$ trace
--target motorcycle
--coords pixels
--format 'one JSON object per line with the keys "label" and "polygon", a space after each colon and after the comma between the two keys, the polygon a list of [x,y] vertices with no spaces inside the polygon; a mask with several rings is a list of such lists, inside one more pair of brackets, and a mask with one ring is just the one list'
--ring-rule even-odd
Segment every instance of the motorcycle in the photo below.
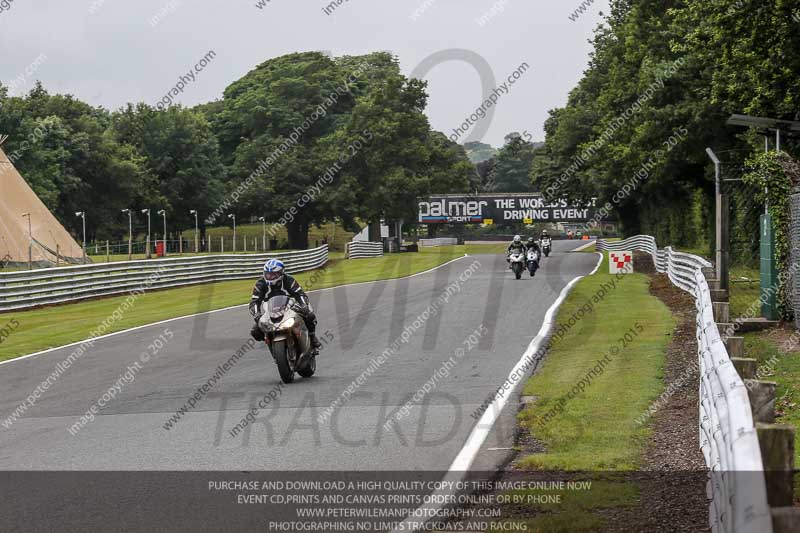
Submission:
{"label": "motorcycle", "polygon": [[527,251],[527,268],[529,272],[531,277],[535,277],[534,276],[539,267],[539,253],[532,249]]}
{"label": "motorcycle", "polygon": [[509,254],[509,264],[510,268],[514,273],[517,280],[521,279],[522,274],[525,269],[525,255],[521,252],[517,252]]}
{"label": "motorcycle", "polygon": [[550,254],[552,249],[551,239],[549,238],[545,238],[547,239],[543,239],[541,245],[542,251],[545,257],[549,257]]}
{"label": "motorcycle", "polygon": [[299,305],[288,297],[282,295],[271,298],[266,302],[267,310],[259,319],[258,323],[260,328],[265,334],[265,341],[278,367],[279,373],[283,382],[288,384],[293,382],[296,373],[305,378],[309,378],[314,375],[316,368],[316,353],[312,348],[308,330],[304,320],[300,313],[301,309]]}

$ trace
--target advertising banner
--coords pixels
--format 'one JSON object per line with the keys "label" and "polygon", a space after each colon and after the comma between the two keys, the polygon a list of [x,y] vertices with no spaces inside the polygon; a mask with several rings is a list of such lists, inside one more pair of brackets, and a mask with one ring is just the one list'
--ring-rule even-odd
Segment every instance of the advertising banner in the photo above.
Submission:
{"label": "advertising banner", "polygon": [[539,192],[525,194],[488,194],[472,196],[468,195],[437,195],[419,201],[418,222],[426,224],[449,223],[478,224],[490,224],[552,222],[579,223],[593,220],[596,212],[596,198],[585,204],[575,205],[564,200],[548,203]]}

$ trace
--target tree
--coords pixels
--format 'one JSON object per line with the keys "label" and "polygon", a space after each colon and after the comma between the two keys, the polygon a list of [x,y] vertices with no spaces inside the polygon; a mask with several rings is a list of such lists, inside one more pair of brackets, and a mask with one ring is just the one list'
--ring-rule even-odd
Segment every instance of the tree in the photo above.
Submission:
{"label": "tree", "polygon": [[244,183],[249,183],[237,211],[244,215],[269,217],[273,222],[285,221],[289,236],[289,245],[293,248],[307,248],[309,224],[322,222],[332,215],[333,208],[317,190],[321,179],[336,161],[329,139],[345,121],[354,101],[353,74],[323,54],[316,52],[287,55],[267,61],[227,88],[221,105],[213,110],[213,121],[217,127],[224,161],[228,164],[229,176],[227,187],[229,195]]}
{"label": "tree", "polygon": [[408,79],[401,74],[397,60],[388,54],[379,54],[374,68],[368,71],[368,85],[360,91],[340,141],[344,145],[352,144],[354,138],[364,135],[370,136],[367,148],[355,151],[342,172],[342,186],[352,191],[353,212],[371,224],[371,239],[378,238],[377,227],[382,218],[393,219],[415,220],[417,199],[435,193],[466,192],[477,176],[462,147],[448,140],[444,134],[432,131],[427,118],[423,112],[427,103],[426,83],[416,79]]}
{"label": "tree", "polygon": [[105,110],[94,108],[68,95],[50,95],[38,82],[27,95],[16,97],[5,97],[0,108],[0,130],[11,135],[4,149],[32,188],[63,225],[77,235],[81,232],[81,222],[73,215],[77,211],[88,210],[87,235],[91,238],[111,238],[123,229],[118,221],[119,209],[126,208],[145,186],[146,175],[142,159],[128,146],[123,145],[107,134],[110,117]]}
{"label": "tree", "polygon": [[494,177],[491,192],[511,193],[528,192],[533,191],[530,177],[534,154],[534,147],[532,143],[525,140],[520,135],[509,134],[506,138],[506,143],[497,156],[494,171]]}
{"label": "tree", "polygon": [[197,111],[176,106],[160,111],[146,104],[128,105],[128,107],[112,115],[112,133],[117,142],[133,147],[145,164],[147,188],[138,190],[137,205],[159,207],[168,211],[173,227],[177,225],[179,230],[193,226],[193,218],[188,212],[194,209],[201,213],[208,213],[215,209],[220,199],[225,171],[221,161],[218,143],[209,123],[203,114]]}

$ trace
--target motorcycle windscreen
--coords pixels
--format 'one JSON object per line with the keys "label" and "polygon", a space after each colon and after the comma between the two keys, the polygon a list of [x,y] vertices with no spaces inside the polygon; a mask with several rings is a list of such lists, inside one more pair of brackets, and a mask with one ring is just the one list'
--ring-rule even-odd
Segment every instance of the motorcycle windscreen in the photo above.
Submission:
{"label": "motorcycle windscreen", "polygon": [[283,318],[290,301],[288,296],[282,295],[278,295],[268,300],[267,312],[271,320],[278,321]]}

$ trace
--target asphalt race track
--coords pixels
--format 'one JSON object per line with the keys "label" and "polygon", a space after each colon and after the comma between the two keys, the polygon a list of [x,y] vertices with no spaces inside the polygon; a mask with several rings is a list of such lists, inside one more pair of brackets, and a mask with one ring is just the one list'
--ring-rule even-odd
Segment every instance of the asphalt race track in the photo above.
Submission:
{"label": "asphalt race track", "polygon": [[[414,277],[311,292],[322,338],[329,340],[318,360],[317,375],[282,387],[275,365],[263,347],[255,347],[234,364],[192,408],[167,430],[164,426],[181,406],[247,341],[250,320],[245,306],[149,326],[100,340],[53,385],[26,414],[9,428],[0,427],[0,470],[9,471],[429,471],[447,471],[476,424],[473,414],[509,375],[541,327],[545,314],[573,278],[590,273],[597,264],[597,254],[564,253],[584,243],[556,240],[554,250],[534,279],[515,280],[503,256],[481,255],[461,258],[437,269]],[[76,348],[67,347],[0,366],[0,419],[5,418]],[[512,397],[472,467],[489,470],[506,456],[512,441],[516,402]],[[96,416],[73,435],[70,430],[161,334],[167,341]],[[435,315],[407,336],[408,341],[352,388],[348,401],[341,400],[344,391],[450,286],[448,300]],[[256,421],[233,436],[229,432],[271,390],[275,399],[257,413]],[[395,425],[383,426],[438,372],[434,384]],[[198,300],[207,295],[208,287],[198,287]],[[340,408],[327,410],[339,398]],[[6,476],[6,493],[12,478]],[[452,357],[455,364],[443,366]]]}

